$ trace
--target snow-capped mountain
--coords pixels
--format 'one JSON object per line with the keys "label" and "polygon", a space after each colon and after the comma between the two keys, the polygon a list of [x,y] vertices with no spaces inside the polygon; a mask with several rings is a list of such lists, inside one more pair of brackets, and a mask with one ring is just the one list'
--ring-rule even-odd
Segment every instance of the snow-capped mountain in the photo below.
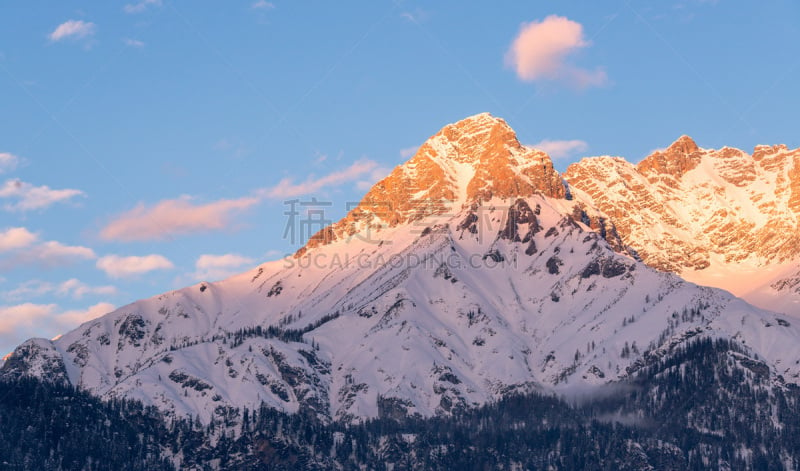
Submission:
{"label": "snow-capped mountain", "polygon": [[574,192],[612,219],[624,243],[635,249],[646,263],[659,269],[676,273],[690,281],[726,289],[759,306],[795,315],[800,315],[800,218],[800,149],[789,150],[785,145],[757,146],[751,154],[727,147],[718,150],[701,148],[689,137],[683,136],[665,150],[655,152],[636,165],[616,157],[599,157],[587,158],[569,167],[564,175]]}
{"label": "snow-capped mountain", "polygon": [[[323,418],[347,421],[379,416],[445,414],[492,400],[515,391],[581,391],[625,378],[695,337],[733,338],[766,364],[775,384],[800,383],[800,321],[754,307],[722,290],[697,286],[669,273],[650,268],[625,246],[635,244],[617,233],[632,234],[632,224],[622,217],[619,228],[612,223],[620,214],[595,209],[588,184],[571,171],[572,185],[566,186],[545,153],[522,146],[506,122],[483,113],[445,127],[422,146],[416,155],[369,191],[360,205],[342,220],[317,234],[296,254],[219,282],[206,282],[131,304],[81,326],[55,340],[31,339],[16,349],[0,372],[5,377],[32,375],[48,379],[64,379],[103,398],[132,397],[171,414],[197,416],[204,422],[237,414],[236,408],[254,408],[263,403],[286,412],[309,411]],[[690,157],[695,151],[685,139],[673,149]],[[607,158],[609,165],[624,166],[623,162]],[[637,246],[646,261],[652,256]]]}

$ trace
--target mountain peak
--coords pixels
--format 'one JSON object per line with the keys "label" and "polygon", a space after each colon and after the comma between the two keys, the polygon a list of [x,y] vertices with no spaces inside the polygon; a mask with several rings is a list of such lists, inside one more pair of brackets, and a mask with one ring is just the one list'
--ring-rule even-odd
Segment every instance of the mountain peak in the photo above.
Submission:
{"label": "mountain peak", "polygon": [[549,156],[543,151],[528,148],[520,144],[515,132],[504,120],[487,113],[480,113],[447,125],[421,145],[417,152],[410,160],[394,169],[391,174],[374,185],[367,193],[358,206],[343,219],[313,236],[298,255],[313,247],[351,236],[365,229],[381,227],[392,227],[417,221],[433,215],[442,214],[495,198],[507,199],[538,194],[556,198],[565,197],[565,187]]}
{"label": "mountain peak", "polygon": [[645,175],[658,178],[663,177],[668,177],[679,178],[686,173],[697,167],[702,156],[701,150],[693,139],[686,135],[682,135],[666,149],[655,151],[643,160],[637,166],[637,170]]}
{"label": "mountain peak", "polygon": [[693,139],[687,135],[682,135],[667,148],[666,153],[675,153],[690,154],[699,150],[699,147]]}
{"label": "mountain peak", "polygon": [[418,153],[431,147],[439,147],[442,151],[441,147],[449,147],[456,152],[439,152],[436,157],[441,160],[449,159],[459,162],[474,162],[486,154],[490,149],[502,152],[503,148],[513,148],[521,146],[514,131],[503,119],[494,117],[489,113],[480,113],[445,126],[421,146]]}

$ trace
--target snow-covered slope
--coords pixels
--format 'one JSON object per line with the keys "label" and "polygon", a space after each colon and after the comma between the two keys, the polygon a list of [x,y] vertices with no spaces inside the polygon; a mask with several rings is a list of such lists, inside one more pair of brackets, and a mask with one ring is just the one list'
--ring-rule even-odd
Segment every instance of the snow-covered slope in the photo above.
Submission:
{"label": "snow-covered slope", "polygon": [[[618,380],[696,336],[735,338],[768,363],[775,381],[800,383],[800,322],[753,307],[722,290],[700,287],[646,266],[624,247],[608,218],[578,199],[570,199],[546,154],[524,149],[503,121],[483,114],[446,127],[421,148],[417,155],[370,191],[363,205],[290,258],[264,264],[246,273],[215,283],[202,283],[126,306],[51,341],[34,338],[17,348],[4,365],[1,374],[63,378],[102,397],[131,397],[174,414],[198,416],[204,421],[236,415],[235,408],[268,405],[286,411],[308,410],[328,419],[348,420],[400,414],[440,414],[483,403],[513,391],[584,389]],[[440,175],[400,198],[392,216],[379,214],[374,203],[401,185],[433,173]]]}
{"label": "snow-covered slope", "polygon": [[717,150],[699,148],[688,136],[683,136],[668,148],[654,153],[635,166],[621,158],[607,157],[587,158],[570,166],[564,176],[575,195],[610,216],[625,244],[635,249],[645,262],[659,269],[680,274],[684,279],[727,289],[760,306],[800,316],[800,293],[787,288],[791,283],[782,282],[785,276],[795,275],[800,269],[800,149],[790,150],[783,146],[757,146],[751,155],[737,149],[727,147]]}

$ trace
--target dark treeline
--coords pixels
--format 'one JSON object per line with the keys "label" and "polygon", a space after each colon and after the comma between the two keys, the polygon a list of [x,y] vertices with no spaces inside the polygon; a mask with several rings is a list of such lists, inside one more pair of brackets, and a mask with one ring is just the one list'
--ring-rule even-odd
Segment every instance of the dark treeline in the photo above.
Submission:
{"label": "dark treeline", "polygon": [[603,392],[602,396],[572,404],[553,396],[538,394],[516,395],[448,417],[379,418],[357,425],[328,422],[309,409],[290,415],[268,408],[222,411],[211,424],[203,424],[194,418],[166,421],[157,410],[132,401],[102,401],[66,385],[46,384],[28,379],[0,385],[0,469],[92,470],[243,469],[285,470],[308,469],[429,469],[433,470],[548,469],[626,470],[631,469],[797,469],[800,465],[800,391],[771,376],[767,365],[748,355],[745,349],[727,340],[698,339],[640,368],[635,377]]}

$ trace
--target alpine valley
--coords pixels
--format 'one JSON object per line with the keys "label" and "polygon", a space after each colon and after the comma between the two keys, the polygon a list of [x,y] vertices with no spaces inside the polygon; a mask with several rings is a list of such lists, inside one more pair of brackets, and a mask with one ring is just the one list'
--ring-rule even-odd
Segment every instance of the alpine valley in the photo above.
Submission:
{"label": "alpine valley", "polygon": [[316,234],[293,255],[219,282],[205,282],[126,305],[53,340],[30,339],[5,358],[1,371],[0,463],[29,469],[799,469],[800,460],[800,150],[761,145],[750,154],[737,149],[702,149],[686,135],[635,165],[616,157],[588,157],[559,175],[547,153],[522,145],[505,121],[483,113],[444,127],[420,147],[414,157],[376,184],[347,216]]}

